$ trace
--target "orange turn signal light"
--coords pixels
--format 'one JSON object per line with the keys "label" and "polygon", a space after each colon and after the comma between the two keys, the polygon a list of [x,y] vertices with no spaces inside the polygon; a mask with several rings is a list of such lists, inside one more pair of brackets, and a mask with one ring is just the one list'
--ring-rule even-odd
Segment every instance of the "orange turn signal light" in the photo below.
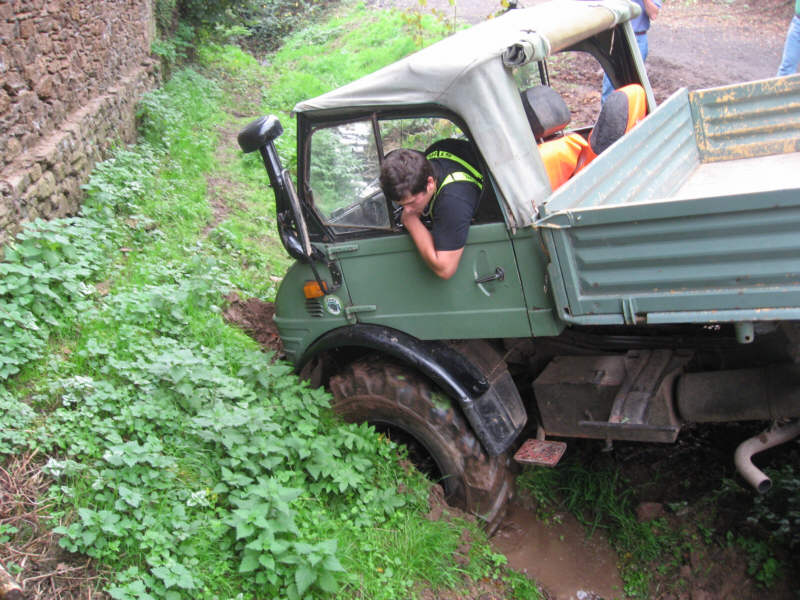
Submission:
{"label": "orange turn signal light", "polygon": [[303,292],[306,299],[311,299],[323,297],[328,289],[327,283],[324,281],[311,280],[304,283]]}

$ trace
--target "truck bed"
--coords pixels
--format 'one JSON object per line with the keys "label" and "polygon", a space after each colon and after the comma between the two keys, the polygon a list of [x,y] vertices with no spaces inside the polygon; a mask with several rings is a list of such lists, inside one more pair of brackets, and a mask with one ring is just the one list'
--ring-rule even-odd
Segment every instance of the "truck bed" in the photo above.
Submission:
{"label": "truck bed", "polygon": [[549,274],[561,319],[586,324],[663,323],[800,319],[800,75],[693,92],[679,91],[552,196],[541,209],[537,225],[550,254]]}
{"label": "truck bed", "polygon": [[730,196],[741,194],[774,191],[796,187],[800,178],[800,151],[785,154],[764,156],[698,164],[678,189],[672,199],[676,200],[715,195]]}

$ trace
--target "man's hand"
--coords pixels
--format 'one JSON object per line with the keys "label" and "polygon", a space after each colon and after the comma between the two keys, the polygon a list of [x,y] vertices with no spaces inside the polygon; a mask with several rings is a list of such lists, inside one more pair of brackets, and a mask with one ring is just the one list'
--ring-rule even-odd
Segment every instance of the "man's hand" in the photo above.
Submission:
{"label": "man's hand", "polygon": [[403,205],[403,209],[401,217],[401,221],[405,227],[406,225],[406,220],[410,218],[415,218],[419,220],[422,214],[424,207],[420,208],[420,207],[414,204],[406,204],[408,205]]}
{"label": "man's hand", "polygon": [[425,227],[420,218],[425,208],[433,198],[437,188],[436,183],[433,178],[429,177],[425,191],[403,198],[399,203],[403,208],[401,219],[402,224],[411,236],[423,260],[436,275],[444,279],[449,279],[456,272],[463,250],[441,251],[436,250],[431,232]]}

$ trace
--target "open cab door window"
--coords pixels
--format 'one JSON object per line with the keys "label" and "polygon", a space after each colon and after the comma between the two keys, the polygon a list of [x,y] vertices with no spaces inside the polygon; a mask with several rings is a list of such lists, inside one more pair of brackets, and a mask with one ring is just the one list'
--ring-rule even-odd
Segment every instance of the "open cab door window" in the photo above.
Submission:
{"label": "open cab door window", "polygon": [[399,230],[399,207],[390,205],[379,186],[380,162],[387,153],[401,147],[423,151],[435,141],[448,138],[465,138],[464,134],[456,124],[445,118],[434,117],[374,119],[366,117],[362,120],[345,122],[315,129],[310,137],[306,194],[323,223],[336,238],[357,234],[359,238],[365,235],[393,232]]}
{"label": "open cab door window", "polygon": [[391,221],[386,201],[379,185],[379,162],[376,137],[371,120],[366,119],[320,128],[314,131],[310,139],[308,178],[306,190],[323,224],[329,227],[335,236],[366,230],[377,230],[392,231]]}

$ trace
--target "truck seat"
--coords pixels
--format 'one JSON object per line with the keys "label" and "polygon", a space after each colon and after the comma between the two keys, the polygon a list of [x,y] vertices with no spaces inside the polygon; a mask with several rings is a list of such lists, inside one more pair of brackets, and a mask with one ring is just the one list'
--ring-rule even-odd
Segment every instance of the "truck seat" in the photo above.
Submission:
{"label": "truck seat", "polygon": [[614,91],[607,99],[602,108],[590,135],[588,143],[583,150],[578,162],[576,172],[581,170],[602,152],[631,129],[646,116],[647,106],[645,90],[638,84],[630,84]]}
{"label": "truck seat", "polygon": [[524,91],[521,96],[524,109],[538,146],[552,189],[556,189],[565,182],[574,174],[580,157],[588,143],[583,137],[576,133],[564,134],[563,132],[571,120],[569,109],[561,96],[549,86],[539,85]]}

